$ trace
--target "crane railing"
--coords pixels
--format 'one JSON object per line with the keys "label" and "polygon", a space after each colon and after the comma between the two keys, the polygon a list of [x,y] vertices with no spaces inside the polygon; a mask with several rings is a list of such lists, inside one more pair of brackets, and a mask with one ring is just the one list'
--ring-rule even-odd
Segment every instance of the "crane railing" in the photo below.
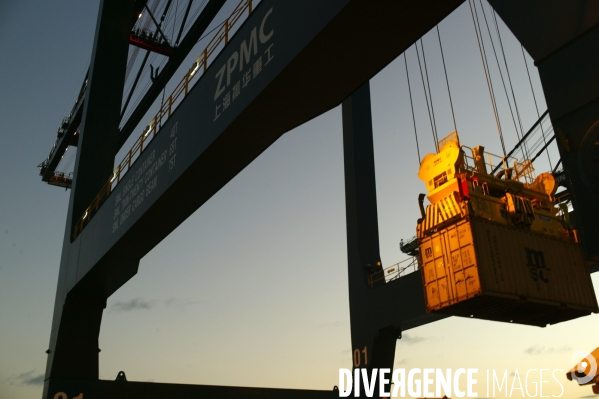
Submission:
{"label": "crane railing", "polygon": [[81,232],[125,175],[131,168],[136,159],[141,155],[148,144],[159,132],[161,126],[171,115],[178,105],[188,95],[193,79],[201,74],[197,72],[201,70],[203,76],[210,64],[211,58],[219,49],[221,44],[227,45],[233,30],[240,22],[245,14],[248,18],[253,11],[253,0],[241,0],[240,2],[229,16],[221,25],[205,48],[189,70],[164,103],[122,160],[114,170],[111,176],[73,227],[72,238],[76,239]]}
{"label": "crane railing", "polygon": [[370,275],[368,279],[368,283],[369,287],[374,288],[375,284],[380,281],[390,282],[413,272],[419,269],[418,259],[415,255],[415,257],[408,258],[395,264],[385,267],[381,270],[374,273]]}

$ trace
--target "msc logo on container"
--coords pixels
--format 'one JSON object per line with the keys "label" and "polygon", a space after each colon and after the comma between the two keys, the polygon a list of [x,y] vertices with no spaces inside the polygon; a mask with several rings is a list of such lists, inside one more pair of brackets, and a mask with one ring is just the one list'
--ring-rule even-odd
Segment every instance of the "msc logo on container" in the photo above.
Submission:
{"label": "msc logo on container", "polygon": [[432,248],[428,247],[426,248],[425,249],[425,254],[426,258],[428,258],[432,257]]}
{"label": "msc logo on container", "polygon": [[548,284],[548,272],[551,270],[546,266],[544,252],[535,250],[529,248],[525,248],[527,260],[526,267],[528,267],[531,274],[531,278],[536,282],[541,281]]}

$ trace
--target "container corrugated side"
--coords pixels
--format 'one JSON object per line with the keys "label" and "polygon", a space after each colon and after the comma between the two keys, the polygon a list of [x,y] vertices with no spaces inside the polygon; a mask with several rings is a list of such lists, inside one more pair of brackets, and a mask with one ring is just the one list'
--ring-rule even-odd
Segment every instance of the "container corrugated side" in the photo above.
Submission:
{"label": "container corrugated side", "polygon": [[533,232],[501,225],[483,220],[472,218],[470,222],[474,240],[481,279],[481,284],[485,293],[495,292],[521,299],[552,303],[558,305],[575,306],[592,310],[598,308],[588,269],[584,260],[582,250],[578,244],[559,240]]}
{"label": "container corrugated side", "polygon": [[565,242],[536,233],[501,225],[476,218],[463,219],[463,220],[421,240],[420,246],[427,311],[437,311],[457,315],[543,326],[585,315],[597,311],[597,303],[589,274],[580,248],[577,244]]}

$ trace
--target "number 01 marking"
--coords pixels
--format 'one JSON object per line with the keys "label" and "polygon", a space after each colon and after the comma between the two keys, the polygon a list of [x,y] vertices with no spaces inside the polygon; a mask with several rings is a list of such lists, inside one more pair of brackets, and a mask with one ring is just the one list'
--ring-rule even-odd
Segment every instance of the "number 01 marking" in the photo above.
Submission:
{"label": "number 01 marking", "polygon": [[363,365],[367,365],[368,363],[367,347],[366,346],[360,351],[359,349],[355,349],[353,352],[353,359],[354,367],[357,368],[361,366],[362,364],[362,355],[363,353],[364,361]]}
{"label": "number 01 marking", "polygon": [[[58,392],[55,394],[53,399],[68,399],[68,397],[66,393],[62,392]],[[79,395],[73,398],[74,399],[83,399],[83,393],[80,393]]]}

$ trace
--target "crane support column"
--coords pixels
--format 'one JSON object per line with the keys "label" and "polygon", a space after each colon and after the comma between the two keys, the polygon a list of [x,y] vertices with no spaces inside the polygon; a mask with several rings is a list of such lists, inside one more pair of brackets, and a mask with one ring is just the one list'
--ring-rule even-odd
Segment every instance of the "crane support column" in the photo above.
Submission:
{"label": "crane support column", "polygon": [[[94,281],[93,276],[84,278],[89,284],[78,284],[76,289],[72,289],[77,279],[79,260],[87,254],[80,253],[78,244],[71,243],[73,222],[79,219],[111,175],[113,169],[128,51],[131,22],[134,17],[134,0],[102,0],[100,5],[86,93],[76,160],[74,178],[69,204],[49,349],[43,398],[47,397],[52,379],[67,378],[98,380],[98,341],[102,314],[107,298],[116,288],[89,283]],[[137,272],[138,259],[124,260],[117,279],[126,281]]]}
{"label": "crane support column", "polygon": [[[374,155],[371,107],[369,83],[367,82],[342,103],[346,208],[348,265],[348,275],[353,368],[365,368],[370,371],[374,368],[393,368],[396,341],[401,333],[398,327],[392,325],[381,329],[372,327],[372,306],[378,301],[374,300],[378,290],[369,287],[368,278],[372,272],[381,269],[379,245]],[[378,387],[374,394],[378,395]]]}

